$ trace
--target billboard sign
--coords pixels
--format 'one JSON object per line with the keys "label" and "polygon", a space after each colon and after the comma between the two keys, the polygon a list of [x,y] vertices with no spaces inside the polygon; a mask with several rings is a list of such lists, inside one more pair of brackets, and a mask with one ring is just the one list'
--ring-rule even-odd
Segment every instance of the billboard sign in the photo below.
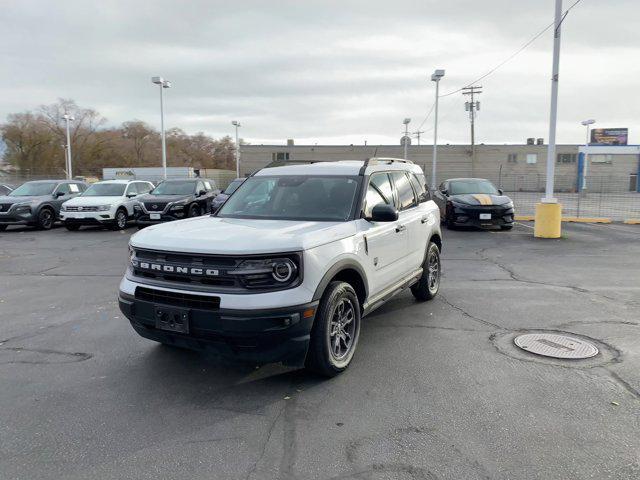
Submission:
{"label": "billboard sign", "polygon": [[591,134],[590,145],[627,145],[628,137],[628,128],[596,128],[591,130]]}

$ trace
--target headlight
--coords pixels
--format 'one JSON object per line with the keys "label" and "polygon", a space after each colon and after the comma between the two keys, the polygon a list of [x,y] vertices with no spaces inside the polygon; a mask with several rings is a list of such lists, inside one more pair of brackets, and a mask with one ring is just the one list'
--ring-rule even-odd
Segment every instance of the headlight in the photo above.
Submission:
{"label": "headlight", "polygon": [[228,273],[239,276],[242,283],[248,288],[258,288],[279,287],[292,284],[299,279],[299,268],[297,263],[292,258],[285,257],[258,259],[250,259],[244,260],[233,270]]}
{"label": "headlight", "polygon": [[31,203],[27,202],[22,202],[24,203],[14,204],[14,211],[21,214],[30,213],[31,211]]}
{"label": "headlight", "polygon": [[61,211],[65,212],[66,210],[67,212],[67,208],[65,204],[64,203],[61,207]]}
{"label": "headlight", "polygon": [[513,200],[502,205],[505,209],[513,209],[514,207],[514,205]]}
{"label": "headlight", "polygon": [[129,260],[130,265],[133,261],[135,257],[135,251],[131,245],[131,244],[128,245],[129,259]]}
{"label": "headlight", "polygon": [[98,206],[98,211],[107,211],[111,209],[111,205],[102,205]]}
{"label": "headlight", "polygon": [[186,204],[185,202],[181,203],[176,203],[171,206],[170,210],[183,210]]}

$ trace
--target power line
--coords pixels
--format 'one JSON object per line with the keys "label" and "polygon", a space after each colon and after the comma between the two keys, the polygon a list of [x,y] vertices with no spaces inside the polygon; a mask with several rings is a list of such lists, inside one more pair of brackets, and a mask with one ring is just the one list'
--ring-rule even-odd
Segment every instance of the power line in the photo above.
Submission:
{"label": "power line", "polygon": [[[554,20],[513,53],[504,60],[478,78],[455,90],[442,95],[439,97],[444,97],[452,95],[459,92],[464,88],[472,85],[487,77],[511,60],[534,42],[555,24]],[[571,9],[572,9],[583,0],[577,0],[564,12],[563,21]]]}

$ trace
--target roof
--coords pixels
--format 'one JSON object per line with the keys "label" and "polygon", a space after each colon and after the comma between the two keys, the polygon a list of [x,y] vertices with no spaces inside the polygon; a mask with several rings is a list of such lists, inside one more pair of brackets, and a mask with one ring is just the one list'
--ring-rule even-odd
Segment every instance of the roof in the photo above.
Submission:
{"label": "roof", "polygon": [[255,176],[305,175],[327,175],[356,176],[362,174],[361,170],[366,166],[364,174],[370,174],[371,172],[393,170],[412,171],[416,173],[423,173],[419,166],[401,159],[383,158],[373,158],[366,160],[350,160],[320,161],[313,163],[297,163],[293,162],[283,165],[264,168],[255,173]]}
{"label": "roof", "polygon": [[97,182],[95,183],[104,184],[128,184],[135,181],[142,181],[149,182],[145,180],[137,180],[117,179],[115,180],[105,180]]}
{"label": "roof", "polygon": [[451,178],[444,180],[447,181],[489,181],[488,179],[475,177],[460,177],[458,178]]}

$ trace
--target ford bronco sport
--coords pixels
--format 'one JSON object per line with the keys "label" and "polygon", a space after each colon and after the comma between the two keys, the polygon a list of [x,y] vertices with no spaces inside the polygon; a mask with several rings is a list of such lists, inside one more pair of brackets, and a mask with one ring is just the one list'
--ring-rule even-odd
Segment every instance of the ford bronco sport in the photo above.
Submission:
{"label": "ford bronco sport", "polygon": [[301,366],[327,376],[337,375],[350,364],[358,343],[362,318],[399,292],[408,288],[418,300],[429,300],[438,293],[441,272],[440,253],[442,246],[438,207],[431,200],[421,168],[408,161],[374,157],[366,161],[342,161],[305,164],[282,163],[259,170],[243,182],[216,214],[148,227],[131,237],[129,267],[120,285],[119,305],[137,333],[146,338],[173,346],[209,350],[223,356],[258,363],[278,362]]}

